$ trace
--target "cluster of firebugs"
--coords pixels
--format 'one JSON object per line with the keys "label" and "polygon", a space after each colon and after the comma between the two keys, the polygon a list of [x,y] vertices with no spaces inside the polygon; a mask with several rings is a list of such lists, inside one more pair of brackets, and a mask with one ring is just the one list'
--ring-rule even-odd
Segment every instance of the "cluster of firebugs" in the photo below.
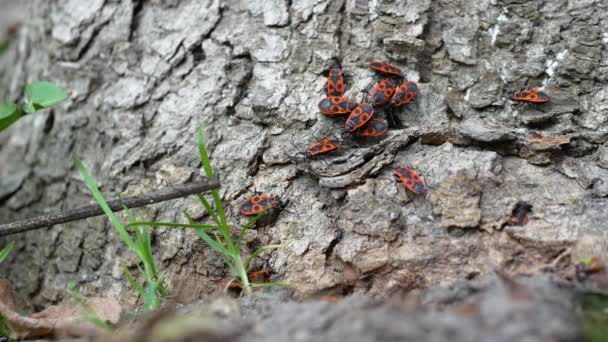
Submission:
{"label": "cluster of firebugs", "polygon": [[[391,116],[394,108],[403,106],[413,101],[418,96],[418,87],[415,82],[405,80],[404,74],[399,68],[380,61],[369,62],[369,68],[384,77],[376,84],[371,93],[371,100],[358,103],[344,97],[345,89],[344,72],[337,62],[327,72],[326,96],[319,102],[318,107],[320,113],[332,116],[345,116],[346,120],[343,127],[345,131],[341,139],[333,136],[325,138],[309,147],[304,154],[307,159],[312,159],[336,150],[343,144],[344,140],[354,136],[371,138],[383,136],[388,130],[388,123],[383,119],[374,117],[378,108],[384,107]],[[284,205],[279,196],[256,193],[243,201],[240,207],[240,213],[244,215],[255,215],[267,210],[280,208]],[[426,194],[427,186],[423,178],[411,169],[405,166],[400,166],[394,172],[395,179],[416,195]],[[549,96],[543,91],[526,89],[514,93],[512,100],[521,103],[542,104],[550,101]],[[508,224],[521,225],[527,223],[527,213],[531,210],[527,204],[525,208],[514,213]],[[269,275],[267,271],[263,270],[265,277]],[[258,275],[259,271],[251,274]],[[237,282],[234,286],[239,287]]]}
{"label": "cluster of firebugs", "polygon": [[[319,103],[318,108],[320,113],[332,116],[347,116],[343,127],[345,131],[343,138],[349,138],[354,135],[361,137],[382,137],[388,130],[388,122],[382,119],[373,117],[379,107],[385,107],[390,114],[394,108],[403,106],[414,100],[418,94],[418,85],[412,81],[406,81],[403,73],[399,68],[380,61],[373,61],[369,63],[369,68],[380,74],[383,78],[376,84],[371,93],[371,100],[363,102],[358,104],[343,96],[346,89],[343,70],[336,62],[327,72],[326,95]],[[256,215],[266,210],[282,207],[282,202],[278,196],[256,194],[245,199],[239,208],[242,215]],[[397,181],[402,183],[407,189],[417,195],[426,194],[427,186],[423,178],[410,168],[401,165],[395,171],[394,175]],[[325,138],[309,147],[305,152],[305,157],[311,159],[338,149],[342,145],[343,140],[334,136]],[[543,92],[536,90],[522,90],[514,93],[512,100],[523,103],[541,104],[550,101],[549,96]]]}
{"label": "cluster of firebugs", "polygon": [[[318,107],[320,113],[332,116],[345,116],[346,120],[343,127],[345,131],[341,139],[333,136],[325,138],[309,147],[304,154],[307,159],[312,159],[336,150],[343,144],[343,140],[355,135],[361,137],[382,137],[388,130],[388,123],[383,119],[373,117],[379,107],[385,107],[390,111],[396,107],[400,107],[414,100],[418,94],[418,88],[416,83],[412,81],[405,81],[402,71],[398,68],[383,62],[374,61],[369,63],[369,68],[385,77],[376,84],[371,93],[371,100],[363,102],[358,104],[344,96],[346,88],[344,80],[344,72],[337,62],[330,68],[327,74],[326,92],[327,96],[320,100]],[[245,215],[255,215],[265,210],[281,207],[282,203],[278,196],[256,194],[245,199],[240,208],[240,212]],[[396,179],[404,184],[407,189],[418,195],[426,193],[427,187],[422,177],[408,167],[399,167],[395,173]]]}

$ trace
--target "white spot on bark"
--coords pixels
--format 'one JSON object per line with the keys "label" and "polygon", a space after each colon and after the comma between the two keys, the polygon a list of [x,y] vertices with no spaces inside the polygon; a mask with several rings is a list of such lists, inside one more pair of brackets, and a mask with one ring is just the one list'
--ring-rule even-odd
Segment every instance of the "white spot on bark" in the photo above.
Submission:
{"label": "white spot on bark", "polygon": [[489,29],[489,32],[491,36],[491,45],[494,46],[496,41],[496,39],[500,31],[500,23],[506,22],[508,19],[507,15],[508,11],[507,7],[503,7],[500,14],[499,15],[496,20],[496,24]]}
{"label": "white spot on bark", "polygon": [[370,17],[370,20],[374,20],[376,19],[378,15],[377,12],[378,0],[370,0],[369,3],[368,9]]}
{"label": "white spot on bark", "polygon": [[567,48],[565,50],[557,54],[555,60],[548,59],[545,63],[546,68],[545,73],[549,76],[543,80],[542,85],[540,89],[544,89],[551,80],[552,80],[555,73],[556,68],[559,66],[560,62],[564,59],[568,52]]}
{"label": "white spot on bark", "polygon": [[607,44],[608,44],[608,32],[604,32],[602,36],[602,41]]}

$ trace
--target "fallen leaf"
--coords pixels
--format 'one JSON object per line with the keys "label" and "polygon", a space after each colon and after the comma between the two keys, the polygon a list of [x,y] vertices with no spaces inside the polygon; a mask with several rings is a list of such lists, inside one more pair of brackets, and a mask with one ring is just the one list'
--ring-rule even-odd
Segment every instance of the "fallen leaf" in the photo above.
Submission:
{"label": "fallen leaf", "polygon": [[[29,317],[21,316],[5,303],[0,302],[0,314],[3,315],[10,324],[13,330],[12,338],[18,339],[49,336],[50,335],[83,336],[100,336],[104,334],[104,331],[90,323],[82,320],[84,313],[78,306],[71,304],[52,306],[38,313],[33,314]],[[119,321],[122,308],[118,301],[112,298],[99,298],[95,297],[87,300],[88,307],[102,320],[115,325]]]}
{"label": "fallen leaf", "polygon": [[10,281],[6,279],[0,279],[0,303],[2,303],[12,310],[15,310],[14,298],[14,294]]}

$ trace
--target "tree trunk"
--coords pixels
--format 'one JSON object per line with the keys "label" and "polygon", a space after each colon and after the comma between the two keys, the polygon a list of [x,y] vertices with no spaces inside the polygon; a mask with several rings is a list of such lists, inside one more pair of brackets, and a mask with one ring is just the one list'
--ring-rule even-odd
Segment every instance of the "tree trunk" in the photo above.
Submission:
{"label": "tree trunk", "polygon": [[[290,201],[275,223],[247,235],[249,246],[293,242],[290,246],[264,255],[277,278],[292,283],[298,296],[360,294],[382,296],[483,275],[496,268],[533,273],[585,235],[602,235],[608,228],[608,147],[608,86],[608,5],[605,1],[429,1],[295,0],[247,1],[229,0],[115,1],[37,0],[28,5],[28,19],[10,50],[0,58],[2,98],[18,99],[26,82],[48,79],[69,90],[70,99],[57,108],[27,117],[0,135],[0,215],[2,223],[93,203],[71,157],[78,156],[88,166],[107,198],[137,194],[188,181],[201,171],[195,132],[203,122],[213,165],[219,175],[230,222],[245,222],[238,212],[240,202],[256,190]],[[0,242],[15,241],[17,247],[0,269],[10,278],[23,304],[45,304],[62,300],[69,282],[76,282],[85,294],[111,294],[133,304],[137,299],[121,272],[121,261],[133,267],[135,260],[105,218],[95,218],[13,236]],[[360,102],[379,77],[366,66],[369,60],[384,60],[402,69],[407,79],[418,83],[419,95],[413,103],[395,110],[396,122],[382,139],[348,139],[337,152],[302,162],[295,156],[327,135],[339,133],[345,119],[318,114],[317,104],[324,95],[325,75],[333,57],[339,58],[346,73],[347,97]],[[172,295],[180,302],[190,302],[217,290],[217,282],[230,277],[222,259],[190,230],[155,229],[154,255],[167,273]],[[194,196],[134,211],[141,219],[186,222],[180,210],[186,208],[200,219],[204,214]],[[422,175],[429,188],[428,195],[414,196],[392,177],[397,166],[407,166]],[[540,106],[517,107],[509,100],[513,92],[526,86],[543,88],[552,101]],[[533,205],[526,226],[506,226],[521,200]],[[376,116],[385,116],[386,109],[378,108]]]}

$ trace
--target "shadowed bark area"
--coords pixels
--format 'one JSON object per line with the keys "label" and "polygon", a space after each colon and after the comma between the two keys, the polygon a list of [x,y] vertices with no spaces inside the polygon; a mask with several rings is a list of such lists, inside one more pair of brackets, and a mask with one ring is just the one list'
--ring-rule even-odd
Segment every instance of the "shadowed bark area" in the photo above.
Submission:
{"label": "shadowed bark area", "polygon": [[[0,98],[18,98],[27,81],[50,79],[71,92],[70,99],[56,109],[25,118],[0,135],[0,215],[2,223],[92,202],[71,159],[75,154],[85,162],[109,199],[121,192],[127,196],[190,180],[200,172],[195,132],[203,121],[212,162],[220,178],[230,221],[243,222],[237,206],[255,190],[289,198],[289,204],[274,223],[246,235],[250,247],[295,241],[291,246],[263,255],[279,279],[293,283],[296,297],[355,294],[385,297],[489,274],[495,269],[536,275],[549,269],[558,272],[570,269],[585,253],[555,260],[583,239],[591,252],[606,243],[608,227],[608,125],[608,5],[605,1],[583,0],[418,1],[306,0],[40,1],[29,4],[30,21],[19,31],[17,41],[0,60]],[[85,294],[113,295],[132,305],[137,301],[120,270],[121,259],[134,268],[134,259],[104,219],[96,218],[14,236],[15,250],[0,269],[13,283],[22,304],[46,304],[64,299],[67,282],[78,282]],[[407,79],[418,83],[419,95],[413,103],[394,112],[401,125],[379,139],[357,140],[318,160],[297,162],[295,156],[312,144],[340,130],[344,119],[319,114],[317,106],[325,91],[326,71],[333,57],[339,57],[346,73],[346,97],[360,102],[379,77],[366,66],[370,60],[384,60],[402,69]],[[223,260],[188,230],[156,229],[155,256],[168,272],[169,285],[178,302],[190,303],[214,292],[227,273]],[[141,219],[185,222],[180,210],[186,208],[199,219],[205,218],[194,196],[135,211]],[[429,188],[428,195],[413,197],[392,177],[397,166],[408,166],[423,176]],[[552,99],[547,105],[520,107],[509,100],[513,92],[526,87],[541,87]],[[522,200],[533,207],[525,226],[507,226],[514,210]]]}

